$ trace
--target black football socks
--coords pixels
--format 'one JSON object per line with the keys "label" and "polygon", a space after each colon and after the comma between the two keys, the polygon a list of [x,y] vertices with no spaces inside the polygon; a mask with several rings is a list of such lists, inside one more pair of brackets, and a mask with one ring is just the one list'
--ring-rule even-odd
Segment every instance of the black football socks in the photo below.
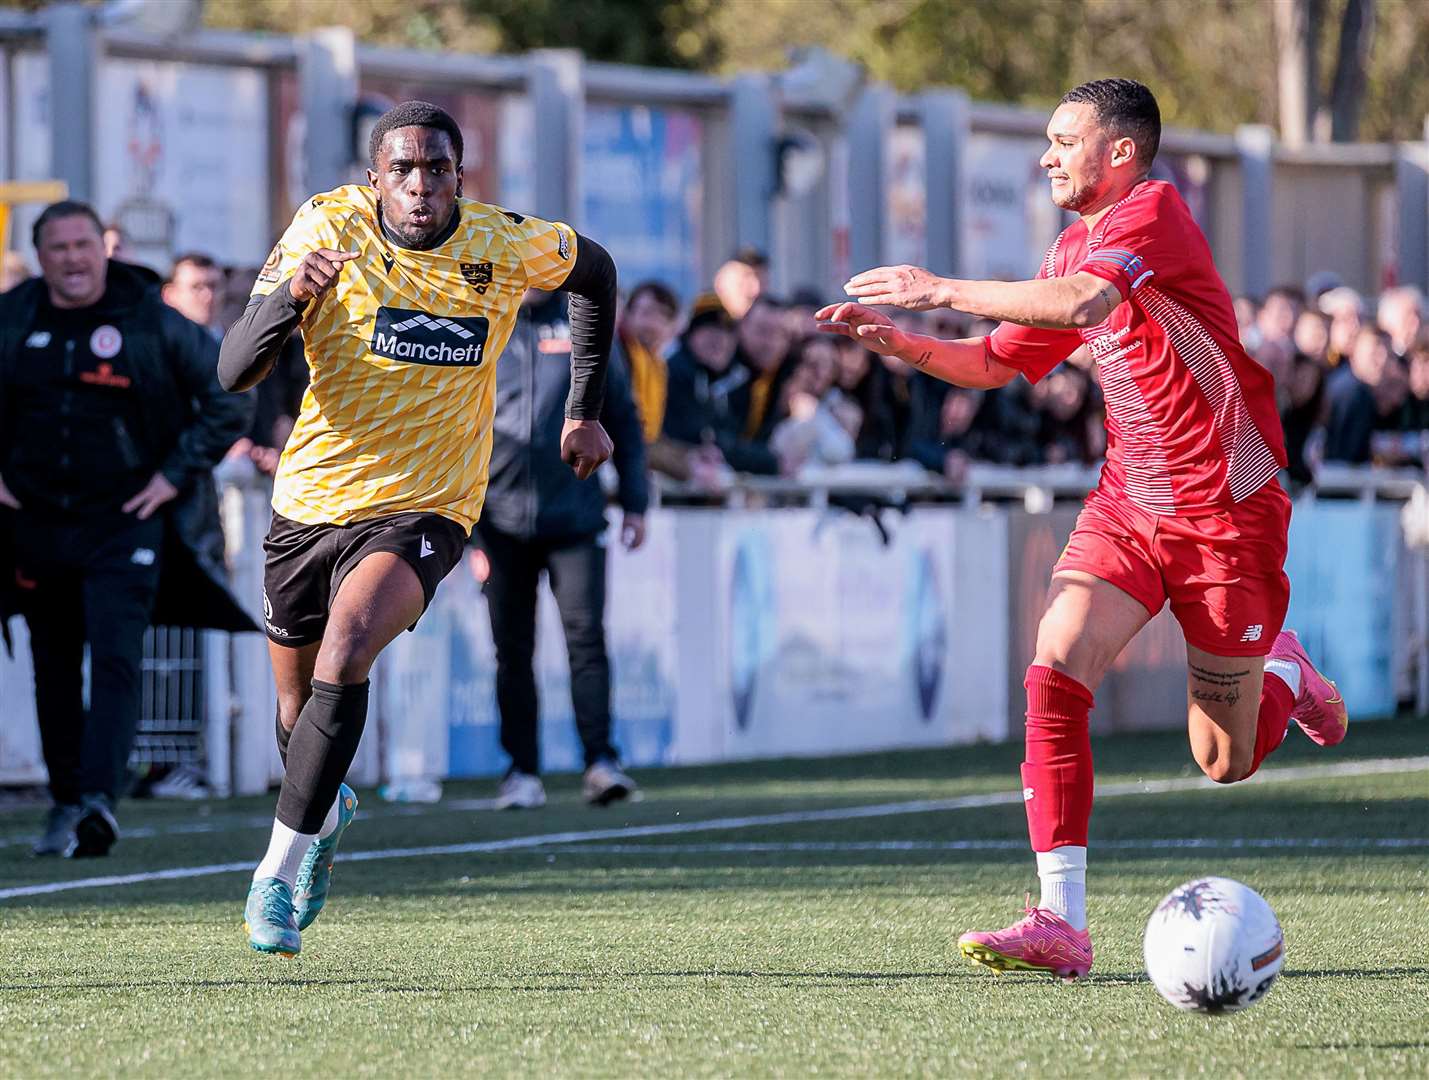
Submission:
{"label": "black football socks", "polygon": [[288,740],[285,775],[278,798],[276,816],[281,823],[301,834],[317,834],[337,796],[339,788],[355,757],[366,721],[370,682],[352,685],[337,685],[313,679],[312,696],[304,707]]}

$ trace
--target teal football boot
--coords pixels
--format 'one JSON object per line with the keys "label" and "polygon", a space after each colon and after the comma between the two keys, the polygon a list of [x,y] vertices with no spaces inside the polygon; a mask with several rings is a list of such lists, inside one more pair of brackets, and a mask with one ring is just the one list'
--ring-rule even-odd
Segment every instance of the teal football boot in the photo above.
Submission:
{"label": "teal football boot", "polygon": [[300,934],[293,912],[292,891],[286,883],[274,877],[252,881],[244,912],[244,926],[251,947],[257,951],[291,958],[299,953],[301,946]]}
{"label": "teal football boot", "polygon": [[323,910],[330,886],[335,853],[342,835],[355,817],[358,801],[354,791],[345,783],[340,786],[338,797],[339,822],[331,836],[315,841],[299,867],[294,890],[294,907],[299,930],[306,930]]}

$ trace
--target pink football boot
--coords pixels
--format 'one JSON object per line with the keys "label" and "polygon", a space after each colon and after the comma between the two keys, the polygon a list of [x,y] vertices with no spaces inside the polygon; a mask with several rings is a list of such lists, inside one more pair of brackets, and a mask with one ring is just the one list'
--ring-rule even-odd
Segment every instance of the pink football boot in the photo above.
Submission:
{"label": "pink football boot", "polygon": [[1346,738],[1349,720],[1345,703],[1334,682],[1328,679],[1314,666],[1293,630],[1285,630],[1278,635],[1268,658],[1295,662],[1300,669],[1301,685],[1291,712],[1291,718],[1311,740],[1321,746],[1335,746]]}
{"label": "pink football boot", "polygon": [[958,940],[960,951],[974,962],[998,971],[1021,970],[1048,972],[1064,979],[1084,978],[1092,967],[1093,953],[1089,932],[1075,930],[1062,918],[1045,909],[1028,907],[1023,919],[1004,929],[990,932],[968,932]]}

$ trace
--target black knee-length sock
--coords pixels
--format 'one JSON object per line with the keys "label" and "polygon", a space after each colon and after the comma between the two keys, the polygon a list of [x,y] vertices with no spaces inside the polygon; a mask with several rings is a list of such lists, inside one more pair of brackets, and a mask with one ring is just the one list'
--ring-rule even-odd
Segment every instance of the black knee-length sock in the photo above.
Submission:
{"label": "black knee-length sock", "polygon": [[276,816],[283,824],[302,834],[317,834],[338,793],[339,787],[355,757],[365,725],[370,682],[352,685],[333,684],[314,679],[312,696],[302,710],[289,739],[285,775],[279,794]]}

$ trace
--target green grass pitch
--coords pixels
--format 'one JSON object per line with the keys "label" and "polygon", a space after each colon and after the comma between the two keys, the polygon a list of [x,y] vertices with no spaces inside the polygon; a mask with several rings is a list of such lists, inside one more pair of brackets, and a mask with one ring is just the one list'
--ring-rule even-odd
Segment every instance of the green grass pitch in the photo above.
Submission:
{"label": "green grass pitch", "polygon": [[[235,871],[0,899],[0,1072],[7,1076],[820,1076],[1429,1076],[1429,768],[1323,773],[1316,767],[1429,754],[1429,722],[1359,724],[1341,749],[1320,751],[1296,733],[1264,770],[1267,783],[1099,798],[1093,820],[1090,912],[1097,959],[1091,978],[1079,984],[978,970],[956,954],[958,932],[1010,922],[1035,883],[1020,802],[801,820],[812,811],[1015,792],[1020,748],[1009,746],[644,772],[645,800],[600,812],[581,805],[573,778],[554,777],[546,811],[500,815],[451,803],[489,796],[491,785],[449,784],[446,804],[418,808],[383,805],[368,791],[343,854],[590,832],[501,849],[339,861],[330,905],[291,962],[250,952],[239,927],[248,874]],[[1239,878],[1261,891],[1278,913],[1287,937],[1286,970],[1264,1003],[1240,1015],[1212,1018],[1179,1013],[1162,1002],[1141,972],[1141,928],[1158,898],[1181,881],[1209,872]],[[40,811],[33,807],[0,811],[0,891],[91,877],[257,860],[272,798],[204,804],[125,804],[126,836],[109,859],[60,863],[27,856]],[[1183,735],[1096,739],[1099,784],[1194,777]],[[627,831],[778,814],[779,822],[683,831]]]}

